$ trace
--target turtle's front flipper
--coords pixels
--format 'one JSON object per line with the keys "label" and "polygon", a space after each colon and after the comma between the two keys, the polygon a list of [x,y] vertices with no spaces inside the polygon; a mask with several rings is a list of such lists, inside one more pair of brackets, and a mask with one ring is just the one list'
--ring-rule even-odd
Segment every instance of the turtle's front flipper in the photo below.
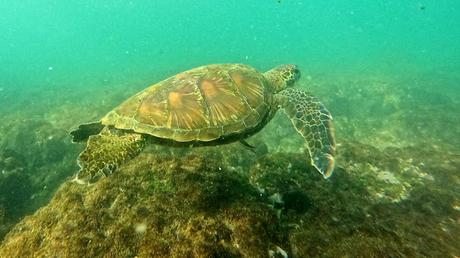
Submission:
{"label": "turtle's front flipper", "polygon": [[292,88],[288,88],[275,95],[278,106],[284,109],[285,113],[288,115],[296,129],[304,138],[306,141],[310,155],[312,165],[326,178],[332,174],[334,167],[335,140],[332,122],[332,116],[322,103],[318,99],[307,92],[300,89]]}
{"label": "turtle's front flipper", "polygon": [[106,127],[99,133],[100,134],[89,136],[86,149],[79,155],[78,162],[80,169],[75,180],[80,183],[93,182],[102,175],[107,175],[112,173],[122,164],[126,161],[135,157],[141,152],[145,145],[146,140],[142,135],[135,133],[123,133],[119,131],[112,131]]}

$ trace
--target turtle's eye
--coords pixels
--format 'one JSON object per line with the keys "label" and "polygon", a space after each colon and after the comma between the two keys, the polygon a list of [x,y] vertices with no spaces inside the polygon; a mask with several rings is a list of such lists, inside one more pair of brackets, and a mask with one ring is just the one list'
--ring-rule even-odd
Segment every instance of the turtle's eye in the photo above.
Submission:
{"label": "turtle's eye", "polygon": [[286,82],[286,86],[293,86],[293,85],[300,77],[300,71],[296,65],[289,65],[287,70],[285,72],[283,77],[284,77]]}

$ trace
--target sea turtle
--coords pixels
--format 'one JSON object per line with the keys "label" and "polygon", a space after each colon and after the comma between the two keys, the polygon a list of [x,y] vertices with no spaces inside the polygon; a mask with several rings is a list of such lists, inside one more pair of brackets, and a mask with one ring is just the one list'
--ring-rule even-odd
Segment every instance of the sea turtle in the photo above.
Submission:
{"label": "sea turtle", "polygon": [[124,162],[134,157],[142,151],[146,143],[153,143],[178,146],[193,146],[216,145],[239,141],[248,146],[244,139],[260,131],[273,117],[278,109],[283,109],[296,129],[305,139],[312,165],[326,178],[330,176],[334,167],[335,142],[331,115],[322,103],[309,93],[303,90],[291,87],[300,77],[300,71],[296,65],[281,65],[262,74],[250,66],[242,64],[214,64],[199,67],[180,73],[151,86],[131,97],[103,117],[100,121],[81,125],[71,133],[74,142],[87,141],[86,149],[79,155],[78,162],[81,168],[76,178],[80,183],[111,173]]}

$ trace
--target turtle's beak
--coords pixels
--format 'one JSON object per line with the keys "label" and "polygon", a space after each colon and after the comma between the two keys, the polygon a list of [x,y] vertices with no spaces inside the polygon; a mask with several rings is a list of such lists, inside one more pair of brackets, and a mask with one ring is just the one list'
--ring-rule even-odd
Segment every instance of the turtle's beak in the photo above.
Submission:
{"label": "turtle's beak", "polygon": [[297,65],[292,65],[294,66],[293,69],[294,82],[299,80],[301,76],[301,73]]}

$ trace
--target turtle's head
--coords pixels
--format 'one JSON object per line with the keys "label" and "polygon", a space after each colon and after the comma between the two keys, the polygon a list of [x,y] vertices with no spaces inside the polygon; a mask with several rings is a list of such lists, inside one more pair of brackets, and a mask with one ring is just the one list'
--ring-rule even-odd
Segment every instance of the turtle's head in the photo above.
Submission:
{"label": "turtle's head", "polygon": [[274,68],[264,73],[264,75],[274,88],[274,92],[278,92],[288,87],[293,86],[295,82],[299,79],[301,75],[297,65],[289,64],[284,64],[286,65],[281,65]]}

